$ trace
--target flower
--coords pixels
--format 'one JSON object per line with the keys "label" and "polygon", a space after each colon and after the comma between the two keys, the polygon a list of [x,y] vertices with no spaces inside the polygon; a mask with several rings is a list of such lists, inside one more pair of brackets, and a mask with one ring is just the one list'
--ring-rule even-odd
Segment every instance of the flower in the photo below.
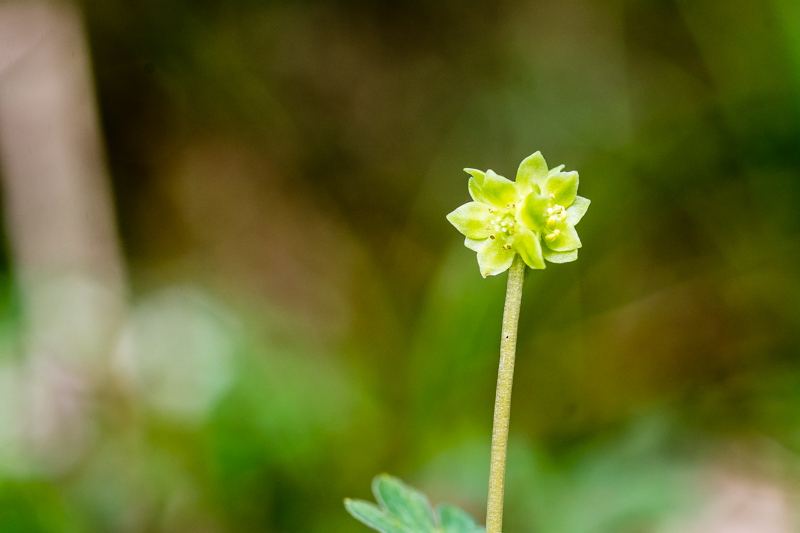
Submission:
{"label": "flower", "polygon": [[447,215],[447,219],[466,237],[465,246],[476,252],[480,270],[483,277],[500,274],[509,268],[517,252],[530,268],[545,269],[545,260],[554,263],[563,263],[577,260],[577,251],[582,245],[574,226],[581,220],[591,201],[576,195],[580,176],[576,171],[563,172],[564,165],[548,170],[547,163],[539,151],[520,163],[515,183],[489,170],[485,172],[469,168],[464,170],[471,175],[468,186],[473,202],[466,203]]}

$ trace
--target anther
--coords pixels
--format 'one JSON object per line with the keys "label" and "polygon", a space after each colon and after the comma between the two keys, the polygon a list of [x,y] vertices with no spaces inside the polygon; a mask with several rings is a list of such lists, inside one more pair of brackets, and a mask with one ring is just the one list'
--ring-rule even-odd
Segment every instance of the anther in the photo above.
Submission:
{"label": "anther", "polygon": [[504,249],[509,250],[512,248],[510,244],[505,244],[503,247]]}
{"label": "anther", "polygon": [[557,239],[561,232],[557,229],[551,233],[545,236],[545,240],[548,242],[552,242]]}
{"label": "anther", "polygon": [[554,209],[552,208],[548,208],[547,210],[547,214],[550,215],[552,215],[554,211]]}
{"label": "anther", "polygon": [[551,216],[547,219],[547,226],[550,227],[554,227],[558,221],[555,215]]}
{"label": "anther", "polygon": [[490,239],[494,240],[495,239],[495,235],[493,234],[491,234],[490,237]]}
{"label": "anther", "polygon": [[567,218],[567,214],[565,211],[561,213],[560,219],[561,221],[565,221]]}

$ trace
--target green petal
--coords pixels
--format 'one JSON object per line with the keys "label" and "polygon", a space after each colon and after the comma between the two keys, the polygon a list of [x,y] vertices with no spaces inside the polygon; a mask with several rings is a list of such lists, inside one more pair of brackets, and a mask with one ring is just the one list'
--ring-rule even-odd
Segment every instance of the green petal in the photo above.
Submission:
{"label": "green petal", "polygon": [[369,527],[383,533],[414,533],[408,528],[397,519],[385,510],[369,502],[358,500],[345,499],[345,506],[348,512],[355,518]]}
{"label": "green petal", "polygon": [[467,237],[464,244],[469,249],[478,252],[485,246],[489,243],[490,239],[475,240]]}
{"label": "green petal", "polygon": [[536,232],[543,228],[546,222],[544,213],[550,204],[550,200],[545,196],[532,192],[526,196],[520,212],[521,221],[526,225],[529,230]]}
{"label": "green petal", "polygon": [[511,265],[515,253],[513,249],[506,250],[499,241],[495,239],[478,251],[477,257],[481,274],[484,278],[490,275],[497,275],[507,270]]}
{"label": "green petal", "polygon": [[485,172],[476,169],[467,168],[463,169],[463,170],[472,176],[477,182],[479,186],[483,184],[485,177]]}
{"label": "green petal", "polygon": [[553,263],[562,263],[571,262],[576,260],[578,256],[578,251],[577,249],[564,252],[556,252],[544,247],[543,250],[543,255],[546,260]]}
{"label": "green petal", "polygon": [[523,160],[519,167],[516,178],[516,183],[520,186],[523,193],[531,192],[533,184],[543,185],[548,176],[548,172],[547,163],[539,151]]}
{"label": "green petal", "polygon": [[590,200],[576,195],[574,202],[567,209],[567,223],[573,226],[577,224],[582,219],[590,204]]}
{"label": "green petal", "polygon": [[435,524],[432,510],[426,496],[420,492],[408,486],[400,480],[385,474],[374,477],[372,487],[375,497],[379,504],[411,530],[417,533],[433,533],[435,529]]}
{"label": "green petal", "polygon": [[514,241],[514,247],[528,266],[534,269],[544,269],[545,265],[543,257],[539,234],[536,234],[526,231],[515,236]]}
{"label": "green petal", "polygon": [[548,175],[551,176],[553,175],[561,172],[565,166],[565,165],[562,164],[552,169],[550,169]]}
{"label": "green petal", "polygon": [[565,173],[563,172],[549,176],[542,191],[552,198],[554,204],[558,204],[567,207],[572,204],[576,196],[579,180],[578,173],[574,171]]}
{"label": "green petal", "polygon": [[478,533],[483,530],[468,513],[457,507],[449,504],[441,504],[436,507],[436,515],[440,526],[444,533]]}
{"label": "green petal", "polygon": [[486,204],[478,202],[470,202],[461,206],[449,214],[446,217],[457,230],[467,237],[474,239],[482,239],[487,238],[490,234],[489,223],[491,215],[490,206]]}
{"label": "green petal", "polygon": [[485,175],[485,179],[481,185],[481,189],[488,199],[495,205],[502,207],[515,203],[517,199],[516,188],[513,182],[503,177],[498,175],[491,170],[488,170]]}
{"label": "green petal", "polygon": [[563,252],[573,250],[581,247],[582,245],[575,228],[567,224],[560,225],[559,230],[560,233],[556,239],[549,243],[546,238],[545,240],[546,247],[553,251]]}
{"label": "green petal", "polygon": [[477,202],[490,203],[489,199],[486,196],[481,189],[476,179],[473,177],[469,179],[468,186],[469,192],[472,198]]}

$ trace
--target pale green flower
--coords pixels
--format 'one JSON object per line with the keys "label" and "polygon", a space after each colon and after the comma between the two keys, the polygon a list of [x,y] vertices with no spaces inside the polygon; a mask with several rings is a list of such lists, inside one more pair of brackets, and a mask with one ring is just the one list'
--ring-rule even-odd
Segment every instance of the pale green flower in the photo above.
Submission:
{"label": "pale green flower", "polygon": [[582,245],[574,226],[581,220],[591,201],[576,195],[579,179],[577,171],[563,172],[564,165],[549,170],[541,152],[536,152],[520,164],[515,183],[491,171],[484,172],[473,169],[464,169],[471,177],[468,185],[470,194],[474,201],[463,205],[448,215],[447,219],[466,237],[465,246],[476,252],[482,277],[499,274],[508,269],[517,253],[530,268],[545,269],[545,260],[556,264],[577,260],[577,251]]}

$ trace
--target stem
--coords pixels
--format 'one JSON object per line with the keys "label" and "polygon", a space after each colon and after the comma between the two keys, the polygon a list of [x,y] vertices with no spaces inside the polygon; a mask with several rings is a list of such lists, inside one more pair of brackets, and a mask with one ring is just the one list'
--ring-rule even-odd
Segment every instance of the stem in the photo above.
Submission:
{"label": "stem", "polygon": [[493,425],[490,474],[486,524],[486,533],[501,533],[504,487],[513,375],[518,323],[525,269],[525,264],[517,253],[509,270],[503,320],[499,369]]}

